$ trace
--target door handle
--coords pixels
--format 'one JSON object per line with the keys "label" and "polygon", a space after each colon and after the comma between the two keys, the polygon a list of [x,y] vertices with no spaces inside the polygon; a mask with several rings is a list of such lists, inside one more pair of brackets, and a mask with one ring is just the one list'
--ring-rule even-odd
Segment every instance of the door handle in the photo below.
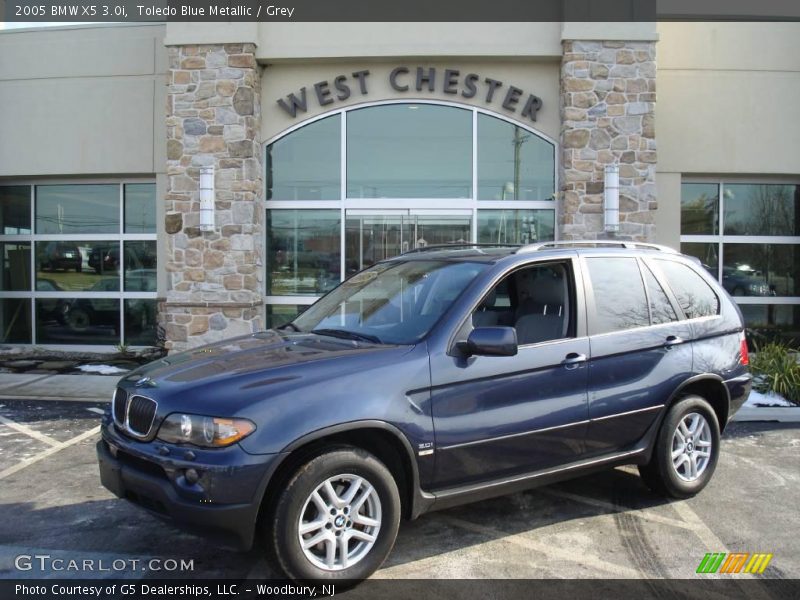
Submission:
{"label": "door handle", "polygon": [[571,369],[576,368],[579,364],[587,361],[586,355],[579,353],[574,352],[567,354],[562,363],[566,368]]}
{"label": "door handle", "polygon": [[669,335],[664,342],[664,346],[668,348],[682,343],[685,341],[681,337],[674,335]]}

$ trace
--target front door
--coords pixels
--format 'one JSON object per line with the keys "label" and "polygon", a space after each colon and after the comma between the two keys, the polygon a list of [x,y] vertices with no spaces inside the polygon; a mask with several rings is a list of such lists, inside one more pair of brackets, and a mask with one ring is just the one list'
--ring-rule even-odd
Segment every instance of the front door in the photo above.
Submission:
{"label": "front door", "polygon": [[576,284],[573,258],[521,268],[507,275],[484,298],[471,316],[471,321],[456,337],[465,340],[472,326],[512,326],[516,328],[519,347],[517,356],[474,356],[467,359],[434,351],[431,356],[432,406],[436,436],[436,488],[449,488],[551,468],[573,462],[582,458],[587,421],[587,361],[590,351],[584,325],[582,286]]}
{"label": "front door", "polygon": [[409,209],[411,210],[348,210],[346,214],[345,243],[345,278],[378,262],[417,248],[441,244],[468,243],[472,242],[472,210],[434,211]]}

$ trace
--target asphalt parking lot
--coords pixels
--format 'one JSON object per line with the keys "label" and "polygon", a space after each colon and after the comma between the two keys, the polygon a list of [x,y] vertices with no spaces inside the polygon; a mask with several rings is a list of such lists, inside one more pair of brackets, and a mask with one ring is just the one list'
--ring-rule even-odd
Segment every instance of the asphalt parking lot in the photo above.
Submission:
{"label": "asphalt parking lot", "polygon": [[[800,515],[797,492],[800,487],[800,425],[765,423],[733,423],[724,435],[721,463],[708,489],[689,501],[668,502],[648,492],[633,468],[622,468],[557,485],[423,516],[417,521],[403,524],[395,550],[376,578],[690,578],[707,552],[763,552],[775,555],[761,577],[783,579],[800,578]],[[0,561],[0,577],[162,577],[171,573],[134,570],[116,572],[18,571],[13,559],[20,554],[47,554],[54,558],[99,560],[167,558],[193,560],[192,578],[257,578],[273,576],[258,551],[242,554],[223,550],[168,525],[124,501],[117,500],[100,485],[94,450],[103,403],[1,400],[0,405]]]}

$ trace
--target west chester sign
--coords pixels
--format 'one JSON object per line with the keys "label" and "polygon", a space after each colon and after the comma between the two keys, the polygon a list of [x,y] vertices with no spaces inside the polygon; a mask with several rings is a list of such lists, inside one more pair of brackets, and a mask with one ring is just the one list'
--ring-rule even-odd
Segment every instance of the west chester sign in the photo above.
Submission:
{"label": "west chester sign", "polygon": [[[389,85],[397,92],[407,92],[432,93],[438,91],[448,95],[465,98],[483,98],[488,103],[495,103],[501,105],[503,109],[513,113],[519,112],[520,117],[536,121],[538,112],[542,106],[541,98],[512,85],[505,85],[502,81],[474,73],[462,73],[456,69],[439,69],[432,67],[418,67],[414,69],[404,66],[398,66],[391,71],[388,76]],[[370,70],[360,70],[347,75],[339,75],[330,80],[326,80],[315,83],[308,89],[304,86],[296,93],[291,93],[285,97],[277,100],[278,105],[293,118],[297,117],[298,113],[307,112],[309,102],[315,102],[321,107],[350,99],[353,95],[368,96]]]}

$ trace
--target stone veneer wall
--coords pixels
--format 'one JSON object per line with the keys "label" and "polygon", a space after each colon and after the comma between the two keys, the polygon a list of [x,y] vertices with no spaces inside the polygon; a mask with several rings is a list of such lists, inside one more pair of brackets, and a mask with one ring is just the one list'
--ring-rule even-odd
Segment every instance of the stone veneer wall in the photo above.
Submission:
{"label": "stone veneer wall", "polygon": [[654,212],[657,208],[655,177],[657,156],[654,122],[656,95],[655,42],[577,41],[564,41],[561,71],[561,138],[562,150],[561,173],[561,202],[559,217],[561,239],[595,239],[607,237],[604,233],[603,201],[605,164],[618,163],[620,170],[620,228],[616,238],[642,241],[653,240],[655,235]]}
{"label": "stone veneer wall", "polygon": [[[160,307],[160,323],[166,333],[166,349],[177,351],[256,330],[261,326],[261,277],[262,212],[259,205],[262,192],[262,161],[259,141],[260,121],[260,77],[252,44],[227,44],[223,45],[193,45],[170,47],[167,110],[167,183],[165,228],[167,236],[167,295]],[[199,231],[199,167],[215,166],[215,232]]]}

